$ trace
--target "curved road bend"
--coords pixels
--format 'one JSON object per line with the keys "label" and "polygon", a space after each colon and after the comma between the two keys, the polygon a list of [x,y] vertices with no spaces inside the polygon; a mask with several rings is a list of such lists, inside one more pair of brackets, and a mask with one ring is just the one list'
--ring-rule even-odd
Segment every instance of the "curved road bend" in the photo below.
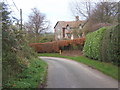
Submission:
{"label": "curved road bend", "polygon": [[40,57],[40,58],[48,63],[48,72],[47,87],[45,88],[118,88],[118,84],[117,80],[112,79],[111,77],[107,76],[100,72],[96,70],[91,68],[86,65],[79,63],[78,62],[67,59],[62,58],[50,57]]}

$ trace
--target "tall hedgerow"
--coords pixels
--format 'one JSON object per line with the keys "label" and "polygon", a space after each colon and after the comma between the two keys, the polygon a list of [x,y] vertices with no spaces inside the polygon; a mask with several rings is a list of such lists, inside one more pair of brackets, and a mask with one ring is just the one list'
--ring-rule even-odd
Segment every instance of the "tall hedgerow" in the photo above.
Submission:
{"label": "tall hedgerow", "polygon": [[86,36],[86,41],[83,49],[84,55],[90,58],[106,62],[110,62],[116,64],[116,65],[120,65],[120,29],[119,31],[120,27],[120,24],[117,24],[119,25],[106,27],[101,28],[98,30],[94,32],[90,33],[87,35]]}
{"label": "tall hedgerow", "polygon": [[101,42],[100,52],[101,54],[101,59],[102,61],[111,62],[117,65],[119,65],[120,63],[120,29],[119,31],[120,27],[120,24],[118,24],[118,25],[110,27],[104,32],[103,39]]}
{"label": "tall hedgerow", "polygon": [[97,59],[100,60],[100,44],[103,37],[103,34],[106,29],[106,27],[102,27],[104,28],[101,28],[98,30],[94,32],[90,33],[87,35],[86,34],[86,39],[85,44],[83,49],[84,55],[88,57],[93,59]]}

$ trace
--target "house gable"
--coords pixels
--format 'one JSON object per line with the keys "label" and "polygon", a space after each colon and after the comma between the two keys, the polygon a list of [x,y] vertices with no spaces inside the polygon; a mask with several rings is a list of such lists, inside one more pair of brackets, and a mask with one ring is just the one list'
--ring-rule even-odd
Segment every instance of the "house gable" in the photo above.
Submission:
{"label": "house gable", "polygon": [[[55,40],[61,40],[65,38],[71,39],[70,38],[68,38],[68,35],[70,36],[69,34],[71,34],[73,29],[74,30],[74,29],[82,29],[83,27],[82,26],[85,23],[85,21],[58,21],[54,27],[55,30]],[[71,36],[72,36],[72,35]]]}

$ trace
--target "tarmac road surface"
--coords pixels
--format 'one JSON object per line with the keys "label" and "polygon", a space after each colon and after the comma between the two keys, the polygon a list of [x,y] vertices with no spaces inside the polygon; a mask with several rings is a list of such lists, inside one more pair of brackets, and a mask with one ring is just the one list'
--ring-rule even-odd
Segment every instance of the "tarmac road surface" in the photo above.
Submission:
{"label": "tarmac road surface", "polygon": [[88,66],[77,62],[72,60],[62,58],[50,57],[39,57],[43,60],[48,63],[48,74],[46,88],[118,88],[118,81],[106,75],[105,75],[102,73]]}

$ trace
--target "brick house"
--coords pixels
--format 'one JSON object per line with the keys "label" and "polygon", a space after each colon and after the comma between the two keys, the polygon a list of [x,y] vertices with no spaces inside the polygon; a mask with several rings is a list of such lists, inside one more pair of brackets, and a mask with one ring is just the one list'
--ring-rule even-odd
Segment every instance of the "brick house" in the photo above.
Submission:
{"label": "brick house", "polygon": [[[77,38],[73,33],[74,29],[75,30],[79,31],[82,30],[83,26],[85,22],[86,21],[80,21],[78,16],[76,16],[76,20],[74,21],[58,21],[54,27],[55,40],[59,40],[68,39],[72,39]],[[81,37],[80,35],[79,37]]]}

